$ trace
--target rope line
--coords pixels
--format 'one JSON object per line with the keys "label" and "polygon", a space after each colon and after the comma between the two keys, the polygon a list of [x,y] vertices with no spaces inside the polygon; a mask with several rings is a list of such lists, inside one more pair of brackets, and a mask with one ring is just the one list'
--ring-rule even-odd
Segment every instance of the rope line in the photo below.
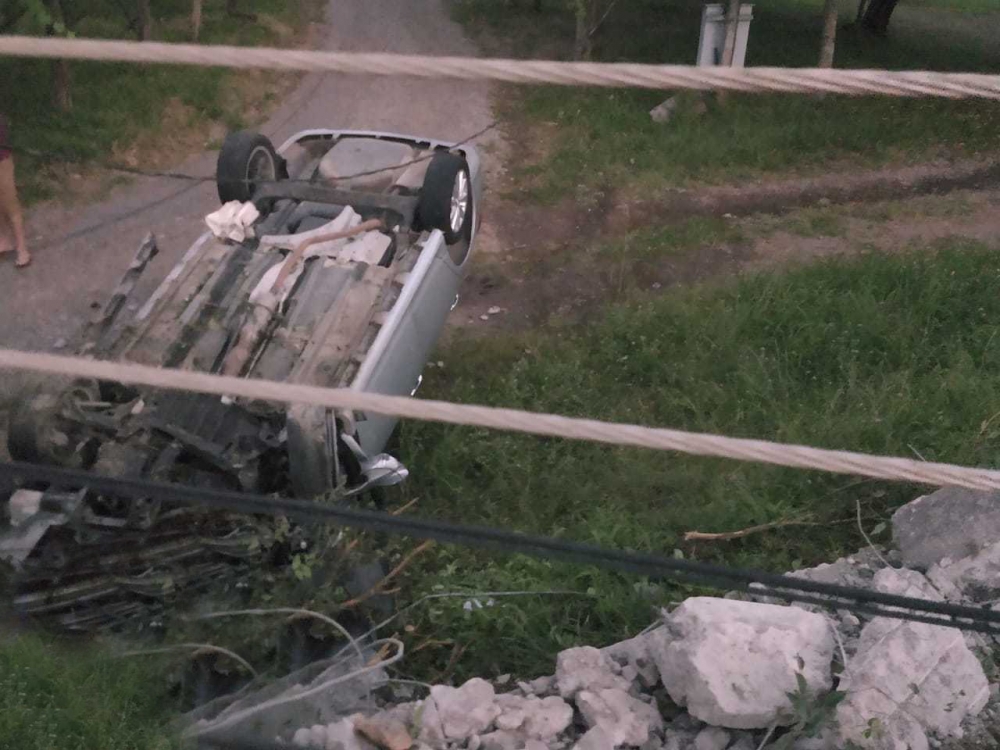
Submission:
{"label": "rope line", "polygon": [[331,523],[374,533],[389,533],[467,547],[589,565],[660,579],[670,579],[724,589],[738,589],[759,597],[796,601],[836,609],[848,609],[857,613],[901,619],[1000,635],[1000,613],[987,606],[977,607],[891,594],[748,569],[741,569],[645,553],[610,549],[589,544],[486,527],[451,523],[356,508],[343,504],[317,502],[168,484],[141,479],[106,477],[82,471],[36,465],[0,463],[0,475],[21,483],[38,480],[62,487],[86,487],[95,492],[190,504],[256,515],[282,515],[300,522]]}
{"label": "rope line", "polygon": [[651,449],[676,451],[691,454],[937,486],[954,486],[982,490],[1000,490],[1000,471],[749,439],[562,416],[550,414],[368,393],[346,388],[335,389],[161,368],[122,362],[107,362],[84,358],[0,349],[0,369],[11,369],[203,393],[254,400],[316,405],[343,411],[369,412],[396,417]]}
{"label": "rope line", "polygon": [[663,89],[723,90],[751,93],[823,93],[912,97],[979,98],[1000,99],[1000,75],[975,73],[758,67],[734,68],[624,63],[604,63],[419,56],[381,53],[330,52],[268,48],[84,39],[71,39],[1,36],[0,55],[85,60],[332,72],[366,75],[501,81],[506,83]]}

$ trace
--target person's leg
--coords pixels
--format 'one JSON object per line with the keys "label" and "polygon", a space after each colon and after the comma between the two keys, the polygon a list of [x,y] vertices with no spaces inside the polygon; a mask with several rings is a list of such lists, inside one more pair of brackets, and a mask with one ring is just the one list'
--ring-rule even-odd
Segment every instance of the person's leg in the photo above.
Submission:
{"label": "person's leg", "polygon": [[[17,265],[22,267],[30,263],[31,257],[28,251],[24,230],[22,212],[16,189],[13,157],[9,157],[0,161],[0,210],[9,225],[13,235],[14,247],[17,252]],[[0,239],[0,252],[5,249]]]}

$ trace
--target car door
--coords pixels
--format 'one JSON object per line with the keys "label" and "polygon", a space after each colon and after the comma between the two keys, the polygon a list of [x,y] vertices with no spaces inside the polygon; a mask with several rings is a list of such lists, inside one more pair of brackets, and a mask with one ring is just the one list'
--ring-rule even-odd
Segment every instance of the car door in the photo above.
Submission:
{"label": "car door", "polygon": [[[418,260],[405,283],[399,297],[383,327],[366,356],[352,387],[367,392],[395,395],[412,395],[420,385],[422,372],[439,339],[449,312],[455,305],[462,269],[456,265],[440,231],[435,230],[428,235]],[[382,452],[395,426],[397,419],[374,414],[358,415],[357,430],[360,445],[369,456]]]}

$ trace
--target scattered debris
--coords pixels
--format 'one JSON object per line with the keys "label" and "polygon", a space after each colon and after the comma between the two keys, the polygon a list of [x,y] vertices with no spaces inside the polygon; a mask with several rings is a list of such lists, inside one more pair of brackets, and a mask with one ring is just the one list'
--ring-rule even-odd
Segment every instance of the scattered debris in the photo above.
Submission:
{"label": "scattered debris", "polygon": [[[990,685],[981,662],[991,659],[988,640],[948,627],[759,601],[749,594],[735,593],[723,598],[693,597],[662,617],[662,622],[631,639],[599,649],[584,645],[557,654],[554,675],[516,683],[517,688],[499,695],[487,681],[475,678],[458,687],[433,685],[426,700],[381,708],[367,719],[354,714],[333,724],[304,726],[293,734],[297,746],[374,750],[368,739],[384,750],[615,750],[756,750],[776,742],[795,750],[832,750],[846,746],[876,750],[951,750],[948,738],[984,738],[985,747],[993,742],[990,728],[1000,721],[1000,689]],[[885,567],[878,550],[868,548],[829,564],[794,572],[797,577],[935,600],[978,601],[995,589],[1000,567],[1000,543],[965,545],[952,535],[947,548],[967,552],[951,559],[925,547],[916,557],[931,566],[926,575],[915,569]],[[895,518],[910,519],[927,507],[899,511]],[[346,726],[365,735],[342,740]],[[981,508],[988,518],[993,508]]]}
{"label": "scattered debris", "polygon": [[610,688],[593,692],[583,689],[576,697],[577,707],[589,727],[600,727],[616,747],[624,745],[635,747],[641,747],[649,740],[651,731],[662,729],[663,721],[661,716],[655,708],[629,695],[626,691],[616,688]]}
{"label": "scattered debris", "polygon": [[501,712],[495,701],[495,692],[493,686],[481,678],[473,678],[459,688],[437,685],[432,688],[431,697],[435,700],[442,724],[445,737],[451,740],[465,740],[476,734],[482,734],[490,727]]}
{"label": "scattered debris", "polygon": [[261,215],[252,202],[242,203],[236,200],[225,203],[221,208],[205,216],[205,222],[215,237],[221,240],[231,240],[237,242],[241,242],[250,237],[254,236],[253,224]]}
{"label": "scattered debris", "polygon": [[559,654],[557,658],[555,678],[559,693],[565,699],[573,698],[582,690],[595,691],[611,688],[616,688],[627,691],[630,686],[626,680],[617,673],[616,664],[608,655],[593,647],[586,646],[566,650]]}
{"label": "scattered debris", "polygon": [[946,557],[929,569],[927,576],[931,583],[949,600],[967,599],[977,603],[994,601],[1000,598],[1000,541],[987,547],[974,556],[956,561]]}
{"label": "scattered debris", "polygon": [[705,727],[696,737],[694,743],[695,750],[724,750],[729,746],[730,738],[729,732],[716,727]]}
{"label": "scattered debris", "polygon": [[353,718],[355,731],[385,750],[408,750],[413,744],[413,740],[406,725],[398,719],[387,716],[375,716],[368,718],[359,715]]}
{"label": "scattered debris", "polygon": [[652,109],[649,114],[654,123],[664,124],[668,123],[672,118],[676,111],[678,104],[677,99],[674,95],[667,99]]}

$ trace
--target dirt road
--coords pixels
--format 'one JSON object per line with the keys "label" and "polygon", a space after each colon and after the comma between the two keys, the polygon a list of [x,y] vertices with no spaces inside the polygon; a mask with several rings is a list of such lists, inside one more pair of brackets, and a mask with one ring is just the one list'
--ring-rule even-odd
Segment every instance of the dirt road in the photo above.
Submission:
{"label": "dirt road", "polygon": [[[161,253],[148,269],[139,294],[152,289],[204,229],[203,217],[219,205],[214,185],[142,177],[118,189],[105,199],[86,206],[69,208],[48,203],[32,210],[28,217],[29,236],[34,238],[35,263],[26,270],[16,271],[12,262],[0,264],[0,346],[39,350],[65,347],[90,313],[92,303],[103,304],[147,232],[156,234]],[[374,129],[460,139],[486,126],[491,119],[487,86],[457,82],[325,74],[308,76],[260,129],[278,144],[294,132],[313,127]],[[321,37],[327,49],[438,55],[467,55],[476,53],[458,26],[449,20],[444,0],[331,0]],[[213,175],[216,153],[205,152],[187,159],[175,169],[188,174]]]}

